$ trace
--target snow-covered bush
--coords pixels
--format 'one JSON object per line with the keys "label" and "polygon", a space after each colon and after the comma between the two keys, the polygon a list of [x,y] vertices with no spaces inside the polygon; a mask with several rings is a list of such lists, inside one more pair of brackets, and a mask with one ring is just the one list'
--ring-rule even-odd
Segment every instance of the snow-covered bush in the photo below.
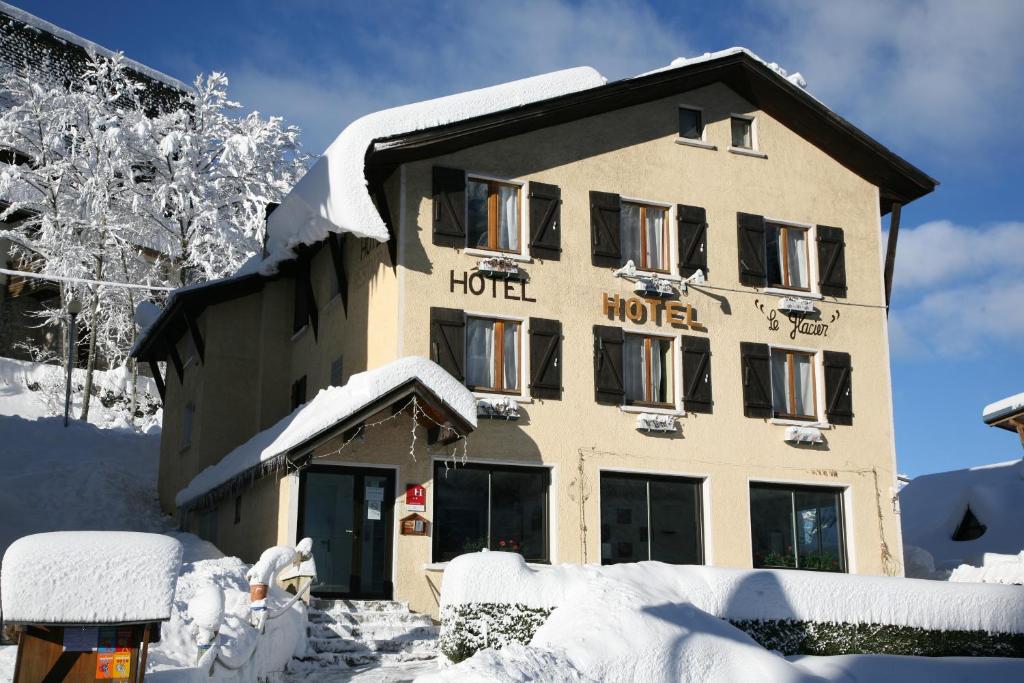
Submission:
{"label": "snow-covered bush", "polygon": [[445,607],[441,612],[442,631],[439,640],[439,649],[451,662],[461,662],[484,648],[501,648],[513,643],[525,644],[529,642],[538,628],[543,624],[552,612],[551,608],[533,608],[520,604],[496,603],[475,603]]}

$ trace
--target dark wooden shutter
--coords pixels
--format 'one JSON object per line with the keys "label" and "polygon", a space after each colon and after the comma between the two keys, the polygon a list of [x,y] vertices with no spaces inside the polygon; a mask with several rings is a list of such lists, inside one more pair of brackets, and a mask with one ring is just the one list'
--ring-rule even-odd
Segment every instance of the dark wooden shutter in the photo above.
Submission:
{"label": "dark wooden shutter", "polygon": [[852,370],[850,354],[846,353],[825,351],[823,355],[825,380],[826,404],[826,415],[830,423],[840,425],[852,425],[853,420],[852,399]]}
{"label": "dark wooden shutter", "polygon": [[683,277],[688,277],[701,269],[707,276],[707,230],[706,213],[704,208],[691,206],[678,205],[677,210],[679,234],[679,262],[680,272]]}
{"label": "dark wooden shutter", "polygon": [[595,399],[598,404],[621,405],[624,401],[625,394],[623,376],[624,333],[622,329],[617,327],[594,325],[594,345]]}
{"label": "dark wooden shutter", "polygon": [[465,356],[465,315],[462,310],[431,307],[430,312],[430,358],[462,383],[465,378],[464,372]]}
{"label": "dark wooden shutter", "polygon": [[559,260],[561,251],[560,244],[561,225],[560,220],[560,211],[561,203],[559,186],[530,181],[529,186],[529,196],[530,256],[550,260]]}
{"label": "dark wooden shutter", "polygon": [[433,240],[433,244],[441,246],[465,247],[466,243],[465,221],[466,207],[466,185],[464,170],[439,167],[433,167]]}
{"label": "dark wooden shutter", "polygon": [[620,242],[620,216],[621,210],[619,194],[590,191],[591,219],[592,264],[596,266],[617,268],[622,265],[622,260]]}
{"label": "dark wooden shutter", "polygon": [[739,275],[741,284],[749,286],[765,286],[767,281],[765,259],[766,242],[764,220],[762,216],[737,212]]}
{"label": "dark wooden shutter", "polygon": [[824,296],[847,297],[847,287],[845,265],[845,244],[843,230],[839,228],[820,225],[817,228],[817,239],[820,291]]}
{"label": "dark wooden shutter", "polygon": [[770,349],[768,345],[755,343],[741,342],[741,362],[743,389],[744,413],[747,417],[764,418],[770,418],[774,416],[771,389]]}
{"label": "dark wooden shutter", "polygon": [[682,340],[683,348],[683,358],[684,408],[687,412],[704,413],[712,413],[712,385],[711,380],[710,341],[707,337],[683,336]]}
{"label": "dark wooden shutter", "polygon": [[562,399],[562,327],[560,321],[530,317],[529,323],[530,345],[530,395],[535,398],[552,399]]}

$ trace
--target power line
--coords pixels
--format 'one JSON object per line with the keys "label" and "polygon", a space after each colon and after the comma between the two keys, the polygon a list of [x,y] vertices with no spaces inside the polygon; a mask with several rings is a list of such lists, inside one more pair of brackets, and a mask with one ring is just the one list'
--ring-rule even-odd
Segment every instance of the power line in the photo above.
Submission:
{"label": "power line", "polygon": [[17,276],[52,281],[75,283],[79,283],[89,285],[94,285],[135,289],[150,291],[172,291],[176,288],[170,287],[145,285],[79,278],[54,275],[47,275],[26,271],[22,271],[0,268],[0,274],[12,275]]}

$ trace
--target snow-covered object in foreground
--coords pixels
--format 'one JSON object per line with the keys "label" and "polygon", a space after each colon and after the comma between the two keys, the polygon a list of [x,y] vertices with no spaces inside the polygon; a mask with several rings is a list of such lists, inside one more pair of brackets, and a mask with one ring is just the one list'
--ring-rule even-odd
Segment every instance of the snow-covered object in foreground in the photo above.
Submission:
{"label": "snow-covered object in foreground", "polygon": [[[936,570],[951,570],[962,564],[980,565],[985,552],[1015,554],[1024,549],[1024,527],[1021,523],[1021,503],[1024,499],[1024,460],[1014,460],[961,470],[918,476],[900,491],[899,496],[904,543],[924,548],[933,556]],[[980,537],[967,541],[954,541],[953,536],[968,509],[986,529]]]}
{"label": "snow-covered object in foreground", "polygon": [[949,578],[951,582],[984,583],[993,583],[1019,585],[1024,585],[1024,549],[1017,555],[1009,555],[993,553],[985,553],[980,567],[968,565],[962,565],[953,570]]}
{"label": "snow-covered object in foreground", "polygon": [[411,380],[417,380],[474,428],[477,423],[476,399],[470,391],[442,368],[428,359],[417,357],[404,357],[376,369],[353,375],[344,386],[324,388],[311,401],[233,450],[217,463],[203,470],[176,496],[176,505],[182,506],[240,474],[270,460],[357,412],[375,400]]}
{"label": "snow-covered object in foreground", "polygon": [[176,539],[163,535],[129,532],[52,532],[24,537],[13,543],[4,555],[0,588],[5,621],[12,623],[126,623],[164,620],[170,617],[172,600],[182,556],[182,546]]}
{"label": "snow-covered object in foreground", "polygon": [[275,577],[279,572],[295,562],[299,556],[295,547],[284,545],[277,545],[264,551],[255,565],[247,572],[246,577],[250,584],[270,585]]}

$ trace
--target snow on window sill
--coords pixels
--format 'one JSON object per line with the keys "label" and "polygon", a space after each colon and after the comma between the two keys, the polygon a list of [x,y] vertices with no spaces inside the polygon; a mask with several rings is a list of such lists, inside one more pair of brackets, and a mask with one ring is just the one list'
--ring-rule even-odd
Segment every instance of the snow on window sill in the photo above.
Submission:
{"label": "snow on window sill", "polygon": [[717,150],[717,146],[713,144],[700,140],[679,137],[675,139],[676,144],[685,145],[708,150]]}
{"label": "snow on window sill", "polygon": [[667,415],[677,417],[685,417],[685,411],[677,408],[662,408],[634,405],[626,405],[618,406],[623,413],[636,414],[645,413],[661,415]]}
{"label": "snow on window sill", "polygon": [[307,323],[301,328],[293,333],[291,337],[291,341],[295,341],[302,336],[307,332],[309,328],[309,324]]}
{"label": "snow on window sill", "polygon": [[479,392],[473,391],[473,395],[477,400],[498,401],[508,399],[512,400],[519,404],[529,404],[533,402],[532,397],[528,395],[506,394]]}
{"label": "snow on window sill", "polygon": [[726,149],[731,153],[747,156],[758,158],[767,159],[767,154],[760,151],[748,148],[730,146]]}
{"label": "snow on window sill", "polygon": [[777,287],[763,287],[758,290],[760,293],[783,296],[792,298],[796,298],[818,300],[823,300],[823,296],[819,293],[814,292]]}
{"label": "snow on window sill", "polygon": [[476,248],[472,248],[466,247],[463,252],[467,255],[475,257],[490,258],[501,257],[525,263],[532,263],[533,259],[528,254],[522,253],[513,253],[497,251],[493,251]]}
{"label": "snow on window sill", "polygon": [[813,420],[799,420],[779,418],[773,418],[769,421],[774,425],[787,426],[813,427],[820,429],[831,429],[831,424],[826,421],[822,422]]}

